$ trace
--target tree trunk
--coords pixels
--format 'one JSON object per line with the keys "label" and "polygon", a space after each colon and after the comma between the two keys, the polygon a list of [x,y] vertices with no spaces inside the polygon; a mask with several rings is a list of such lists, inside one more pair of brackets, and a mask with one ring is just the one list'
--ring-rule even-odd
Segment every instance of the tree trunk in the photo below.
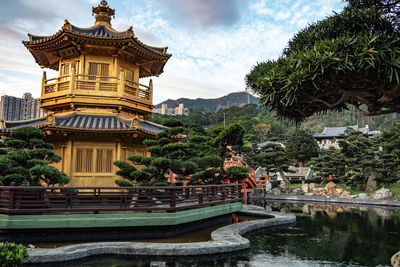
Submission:
{"label": "tree trunk", "polygon": [[288,183],[289,185],[290,183],[290,182],[287,178],[283,171],[281,169],[279,172],[283,180],[284,181]]}

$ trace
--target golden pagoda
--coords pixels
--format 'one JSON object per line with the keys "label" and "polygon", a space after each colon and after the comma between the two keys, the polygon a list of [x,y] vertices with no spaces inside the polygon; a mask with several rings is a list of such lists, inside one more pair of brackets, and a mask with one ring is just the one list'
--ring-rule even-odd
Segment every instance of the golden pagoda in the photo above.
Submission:
{"label": "golden pagoda", "polygon": [[42,80],[40,104],[42,109],[49,115],[43,118],[26,121],[3,121],[0,129],[2,136],[7,136],[13,129],[25,126],[33,126],[42,129],[46,134],[46,140],[55,146],[55,152],[63,158],[56,166],[71,178],[70,186],[115,186],[116,170],[112,162],[116,160],[126,160],[130,154],[146,155],[146,148],[142,140],[156,137],[157,133],[164,131],[166,127],[146,121],[150,116],[153,108],[153,88],[152,79],[147,86],[138,82],[140,78],[160,75],[171,54],[167,54],[167,47],[153,47],[140,42],[134,34],[132,27],[125,31],[119,32],[111,28],[111,17],[115,15],[115,10],[110,8],[105,0],[91,10],[95,15],[95,24],[89,28],[82,28],[72,25],[67,21],[57,33],[51,36],[39,36],[28,34],[30,40],[22,42],[31,53],[40,67],[58,71],[58,77],[49,79],[44,71]]}

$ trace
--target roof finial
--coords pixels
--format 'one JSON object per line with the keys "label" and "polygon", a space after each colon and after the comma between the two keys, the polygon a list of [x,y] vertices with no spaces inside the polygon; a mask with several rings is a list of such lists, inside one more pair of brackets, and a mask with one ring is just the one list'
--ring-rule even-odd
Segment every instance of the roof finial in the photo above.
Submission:
{"label": "roof finial", "polygon": [[107,1],[103,0],[102,0],[98,6],[92,8],[92,13],[94,13],[96,14],[95,18],[96,18],[95,24],[98,25],[102,25],[111,26],[111,16],[114,16],[115,14],[115,9],[111,9],[108,5]]}

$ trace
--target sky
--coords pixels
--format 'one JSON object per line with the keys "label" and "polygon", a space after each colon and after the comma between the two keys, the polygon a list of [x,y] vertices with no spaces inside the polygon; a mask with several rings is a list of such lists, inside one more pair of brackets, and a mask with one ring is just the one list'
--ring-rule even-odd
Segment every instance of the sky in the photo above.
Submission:
{"label": "sky", "polygon": [[[126,31],[131,25],[139,40],[151,46],[168,46],[168,52],[173,54],[164,69],[164,73],[157,77],[153,77],[154,91],[152,101],[156,104],[168,99],[187,98],[216,98],[234,92],[246,90],[245,77],[256,63],[278,58],[285,46],[294,34],[309,24],[341,10],[345,4],[340,0],[107,0],[109,6],[115,9],[115,18],[111,22],[113,28],[119,31]],[[28,40],[28,33],[47,36],[55,34],[62,26],[66,18],[71,24],[81,27],[91,27],[94,23],[94,18],[91,14],[91,6],[97,6],[100,0],[0,0],[0,95],[9,95],[21,97],[24,92],[31,92],[34,97],[40,97],[40,87],[43,70],[35,62],[32,56],[22,44],[21,40]],[[48,78],[56,77],[57,73],[45,68]],[[149,80],[143,79],[142,83],[147,84]]]}

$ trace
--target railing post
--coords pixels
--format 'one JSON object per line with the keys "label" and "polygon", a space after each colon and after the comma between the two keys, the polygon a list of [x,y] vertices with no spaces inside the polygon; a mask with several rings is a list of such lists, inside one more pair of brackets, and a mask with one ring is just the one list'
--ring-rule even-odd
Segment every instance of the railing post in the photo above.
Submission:
{"label": "railing post", "polygon": [[199,197],[199,204],[202,204],[203,202],[203,193],[205,188],[204,187],[202,188],[201,189]]}
{"label": "railing post", "polygon": [[[9,188],[9,192],[8,207],[9,210],[8,213],[12,213],[10,211],[14,209],[14,197],[15,197],[14,193],[14,189]],[[10,186],[15,186],[15,184],[16,183],[12,182],[11,181]]]}
{"label": "railing post", "polygon": [[176,189],[171,189],[170,192],[171,195],[170,200],[170,207],[172,208],[176,208]]}

